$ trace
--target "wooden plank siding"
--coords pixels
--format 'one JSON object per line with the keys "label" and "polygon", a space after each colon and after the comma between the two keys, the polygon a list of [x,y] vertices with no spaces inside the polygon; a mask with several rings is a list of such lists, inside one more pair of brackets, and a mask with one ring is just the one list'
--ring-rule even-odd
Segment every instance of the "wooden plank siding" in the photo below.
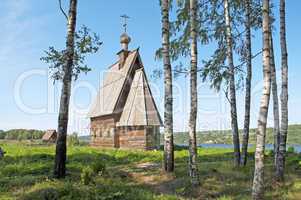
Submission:
{"label": "wooden plank siding", "polygon": [[104,118],[102,117],[91,120],[91,146],[97,146],[114,148],[131,149],[135,148],[136,149],[145,149],[147,150],[158,149],[160,144],[160,138],[159,127],[148,127],[144,126],[130,127],[115,127],[114,117],[108,117]]}

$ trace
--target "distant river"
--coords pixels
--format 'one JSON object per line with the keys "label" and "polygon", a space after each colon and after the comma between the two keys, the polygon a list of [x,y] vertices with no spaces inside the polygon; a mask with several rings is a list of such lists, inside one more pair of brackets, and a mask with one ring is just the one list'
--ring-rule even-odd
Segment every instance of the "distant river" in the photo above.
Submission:
{"label": "distant river", "polygon": [[[197,146],[199,146],[205,148],[233,148],[233,145],[231,144],[201,144]],[[296,152],[301,153],[301,145],[297,145],[297,144],[295,145],[288,145],[288,147],[287,148],[291,146],[294,147],[295,151]],[[273,149],[273,144],[267,144],[266,147],[266,149]],[[255,145],[250,144],[249,147],[253,147]],[[186,146],[188,145],[184,145],[182,146]]]}

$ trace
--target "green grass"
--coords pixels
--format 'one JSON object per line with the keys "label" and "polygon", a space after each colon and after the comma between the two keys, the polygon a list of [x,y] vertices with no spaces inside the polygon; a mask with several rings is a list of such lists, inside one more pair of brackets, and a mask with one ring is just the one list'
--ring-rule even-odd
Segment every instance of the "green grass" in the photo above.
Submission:
{"label": "green grass", "polygon": [[[143,200],[172,199],[218,199],[222,200],[239,199],[250,199],[253,170],[253,156],[251,152],[248,165],[244,168],[233,168],[231,149],[199,149],[199,170],[201,185],[192,191],[187,174],[187,150],[182,148],[176,148],[175,157],[176,167],[175,173],[170,176],[165,175],[160,168],[162,157],[162,151],[149,151],[102,149],[98,149],[86,146],[76,146],[68,148],[67,177],[63,180],[56,180],[52,178],[52,171],[54,155],[54,145],[47,146],[36,144],[12,142],[1,142],[0,146],[4,148],[7,153],[0,163],[0,199],[26,199],[30,200],[41,199],[101,199]],[[266,156],[266,199],[301,199],[301,155],[290,153],[287,160],[286,177],[287,181],[283,187],[277,187],[272,180],[273,175],[272,156]],[[104,175],[96,174],[92,176],[93,181],[86,185],[81,182],[81,172],[83,168],[94,165],[99,160],[105,163],[106,169]],[[140,163],[153,163],[158,167],[146,168],[140,167]]]}
{"label": "green grass", "polygon": [[[225,144],[232,144],[232,135],[231,130],[223,130],[221,131],[206,131],[198,132],[197,135],[197,143],[200,144],[206,143]],[[288,139],[287,143],[290,144],[301,144],[301,125],[289,125],[288,132]],[[179,132],[175,134],[175,136],[174,140],[176,144],[188,144],[188,134],[185,132]],[[274,142],[273,135],[273,131],[272,127],[267,129],[266,143],[269,144],[273,144]],[[255,144],[255,130],[257,129],[250,129],[250,139],[249,143],[251,144]],[[242,130],[239,130],[240,135],[242,134]]]}

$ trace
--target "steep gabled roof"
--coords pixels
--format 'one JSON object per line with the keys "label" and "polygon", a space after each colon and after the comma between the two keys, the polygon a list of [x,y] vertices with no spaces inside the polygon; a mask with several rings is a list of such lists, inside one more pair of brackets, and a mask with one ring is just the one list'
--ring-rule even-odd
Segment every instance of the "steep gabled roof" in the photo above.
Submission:
{"label": "steep gabled roof", "polygon": [[143,68],[139,68],[141,69],[136,70],[135,74],[130,90],[128,97],[125,104],[124,108],[117,126],[161,126],[162,122],[158,111],[151,93],[145,73]]}
{"label": "steep gabled roof", "polygon": [[88,117],[96,117],[100,116],[107,115],[114,113],[114,110],[119,99],[119,96],[121,93],[127,78],[138,55],[138,50],[133,50],[135,51],[131,51],[127,57],[123,67],[119,70],[119,62],[116,63],[110,67],[104,77],[103,84],[101,88],[100,88],[96,98],[88,114]]}
{"label": "steep gabled roof", "polygon": [[55,139],[57,137],[57,133],[56,130],[47,130],[43,136],[42,139],[43,141],[47,141],[53,139]]}

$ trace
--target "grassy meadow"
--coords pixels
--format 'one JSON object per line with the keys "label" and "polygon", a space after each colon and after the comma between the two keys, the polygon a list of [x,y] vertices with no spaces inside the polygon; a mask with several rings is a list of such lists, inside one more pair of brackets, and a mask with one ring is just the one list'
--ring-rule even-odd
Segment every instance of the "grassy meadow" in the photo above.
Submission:
{"label": "grassy meadow", "polygon": [[[68,146],[68,161],[67,166],[68,174],[65,180],[56,180],[52,178],[52,171],[54,155],[54,145],[47,145],[22,142],[9,142],[0,142],[0,146],[7,152],[5,156],[0,162],[0,199],[22,199],[26,200],[45,199],[72,199],[119,200],[184,199],[217,199],[221,200],[244,199],[250,199],[253,170],[253,153],[251,153],[247,167],[243,168],[233,168],[231,149],[207,149],[199,148],[199,170],[201,185],[192,191],[187,174],[187,150],[180,147],[176,148],[175,155],[176,171],[171,175],[164,175],[161,170],[162,151],[117,150],[113,149],[99,149],[87,146]],[[289,153],[286,171],[286,184],[281,188],[273,182],[273,175],[272,154],[266,153],[266,199],[301,199],[301,154]],[[95,167],[99,169],[94,171]]]}

